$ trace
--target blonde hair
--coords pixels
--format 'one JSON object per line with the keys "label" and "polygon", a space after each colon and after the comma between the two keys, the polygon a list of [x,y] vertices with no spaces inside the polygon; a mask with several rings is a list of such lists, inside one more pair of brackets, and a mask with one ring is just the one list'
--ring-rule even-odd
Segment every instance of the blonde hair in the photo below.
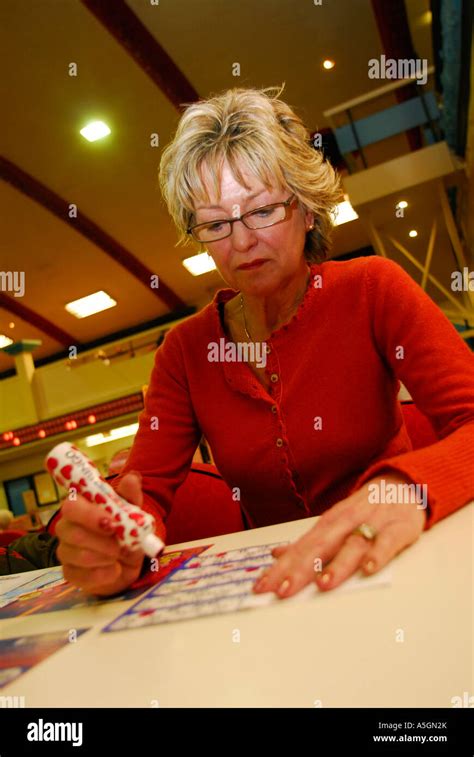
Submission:
{"label": "blonde hair", "polygon": [[186,105],[173,139],[163,151],[159,173],[161,191],[169,212],[180,234],[177,244],[185,244],[188,240],[187,229],[194,223],[194,209],[197,201],[209,204],[210,200],[202,179],[203,164],[209,169],[215,194],[219,196],[219,182],[222,163],[227,160],[235,178],[242,186],[246,186],[238,164],[242,163],[247,171],[260,179],[267,189],[278,187],[293,192],[304,209],[314,213],[314,228],[306,234],[304,252],[307,262],[318,262],[327,256],[333,224],[331,216],[341,195],[339,180],[331,164],[311,145],[309,133],[301,119],[288,104],[278,98],[284,87],[270,87],[265,89],[233,88],[207,99]]}
{"label": "blonde hair", "polygon": [[14,517],[13,513],[11,511],[3,509],[0,509],[0,529],[8,529],[9,526]]}

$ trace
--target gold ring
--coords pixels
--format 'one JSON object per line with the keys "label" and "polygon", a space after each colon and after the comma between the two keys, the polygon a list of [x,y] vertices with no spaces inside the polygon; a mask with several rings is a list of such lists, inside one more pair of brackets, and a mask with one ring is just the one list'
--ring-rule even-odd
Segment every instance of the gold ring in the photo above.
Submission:
{"label": "gold ring", "polygon": [[371,525],[366,523],[362,523],[351,533],[355,534],[360,535],[367,540],[370,541],[374,541],[377,535],[377,530]]}

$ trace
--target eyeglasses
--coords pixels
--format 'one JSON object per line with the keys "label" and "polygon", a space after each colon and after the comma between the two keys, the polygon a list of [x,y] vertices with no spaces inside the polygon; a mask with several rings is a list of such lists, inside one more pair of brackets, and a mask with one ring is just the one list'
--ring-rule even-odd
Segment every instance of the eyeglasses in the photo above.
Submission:
{"label": "eyeglasses", "polygon": [[223,239],[231,235],[232,231],[232,226],[235,222],[240,221],[249,229],[259,229],[268,227],[285,221],[288,217],[290,207],[295,197],[294,193],[285,201],[263,206],[245,213],[239,217],[231,219],[222,219],[198,224],[187,229],[187,233],[192,235],[195,240],[199,242],[211,242]]}

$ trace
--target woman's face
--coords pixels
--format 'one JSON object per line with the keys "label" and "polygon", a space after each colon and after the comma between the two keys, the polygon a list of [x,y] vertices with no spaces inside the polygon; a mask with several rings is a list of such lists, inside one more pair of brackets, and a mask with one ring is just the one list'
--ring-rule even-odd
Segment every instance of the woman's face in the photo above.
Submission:
{"label": "woman's face", "polygon": [[[311,211],[305,214],[295,198],[288,211],[286,220],[270,227],[255,230],[249,229],[241,222],[233,223],[232,235],[222,240],[203,244],[214,260],[219,272],[229,287],[253,295],[268,295],[280,288],[307,268],[304,253],[305,235],[313,217]],[[242,174],[248,188],[242,187],[234,177],[229,165],[224,162],[220,179],[220,198],[214,195],[207,166],[203,166],[202,178],[210,198],[209,206],[198,205],[195,211],[195,224],[236,217],[262,206],[286,200],[292,195],[291,191],[278,189],[267,190],[260,180],[242,169]],[[246,269],[241,266],[263,258],[266,262],[258,267]]]}

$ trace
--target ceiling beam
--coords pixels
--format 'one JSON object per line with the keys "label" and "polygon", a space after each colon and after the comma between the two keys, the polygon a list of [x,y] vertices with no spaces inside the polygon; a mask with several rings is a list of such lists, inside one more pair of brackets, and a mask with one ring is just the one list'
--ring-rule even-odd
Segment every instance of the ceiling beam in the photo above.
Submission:
{"label": "ceiling beam", "polygon": [[15,297],[11,297],[0,291],[0,307],[15,315],[36,328],[49,337],[58,342],[66,347],[73,345],[80,345],[80,343],[76,338],[53,323],[26,306],[20,303]]}
{"label": "ceiling beam", "polygon": [[167,305],[172,310],[179,310],[186,307],[186,303],[170,288],[159,278],[159,285],[156,289],[151,287],[151,277],[157,275],[130,252],[78,209],[76,217],[70,218],[69,214],[70,206],[68,202],[6,158],[0,156],[0,177],[45,208],[62,221],[89,240],[130,273],[144,285],[150,293],[154,295]]}
{"label": "ceiling beam", "polygon": [[107,30],[152,80],[175,107],[179,110],[184,103],[193,102],[200,98],[197,92],[172,59],[160,44],[123,0],[116,0],[108,3],[101,0],[81,0],[83,5],[98,19]]}

